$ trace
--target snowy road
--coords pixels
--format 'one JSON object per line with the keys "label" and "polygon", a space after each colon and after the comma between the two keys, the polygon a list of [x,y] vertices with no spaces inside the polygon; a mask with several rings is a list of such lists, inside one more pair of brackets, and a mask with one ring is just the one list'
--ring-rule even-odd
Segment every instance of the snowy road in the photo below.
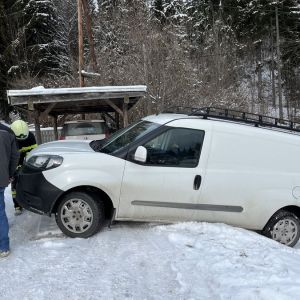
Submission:
{"label": "snowy road", "polygon": [[300,243],[293,249],[281,245],[252,232],[220,224],[194,223],[185,223],[174,225],[163,225],[128,223],[117,223],[111,230],[105,229],[95,236],[86,240],[66,238],[62,237],[34,240],[40,216],[27,212],[16,218],[13,214],[13,206],[8,196],[7,199],[7,210],[11,227],[10,231],[12,254],[8,258],[0,260],[0,300],[13,299],[56,299],[193,299],[300,299]]}

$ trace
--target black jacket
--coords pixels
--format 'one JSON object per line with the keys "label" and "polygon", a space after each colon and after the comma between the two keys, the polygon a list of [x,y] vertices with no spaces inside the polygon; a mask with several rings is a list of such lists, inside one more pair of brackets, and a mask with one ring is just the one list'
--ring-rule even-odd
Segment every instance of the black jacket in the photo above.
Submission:
{"label": "black jacket", "polygon": [[9,183],[9,179],[12,178],[15,172],[19,159],[19,153],[17,149],[15,138],[10,132],[9,134],[9,130],[0,130],[0,183],[0,187],[6,187]]}
{"label": "black jacket", "polygon": [[25,158],[28,152],[29,152],[35,148],[37,147],[36,140],[34,134],[31,132],[29,132],[29,134],[27,138],[23,140],[17,140],[17,145],[20,153],[19,166],[22,166]]}

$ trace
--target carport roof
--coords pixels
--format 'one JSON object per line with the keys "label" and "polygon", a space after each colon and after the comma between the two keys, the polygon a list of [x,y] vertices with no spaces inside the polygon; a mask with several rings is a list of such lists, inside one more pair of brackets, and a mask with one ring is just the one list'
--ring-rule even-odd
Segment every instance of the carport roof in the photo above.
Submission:
{"label": "carport roof", "polygon": [[45,88],[41,87],[25,90],[8,90],[7,93],[8,101],[11,105],[21,109],[36,110],[42,112],[48,111],[52,115],[79,113],[108,112],[113,112],[117,109],[123,110],[123,104],[126,103],[129,109],[143,97],[146,93],[147,87],[143,85],[134,85],[132,86],[105,86],[66,88]]}

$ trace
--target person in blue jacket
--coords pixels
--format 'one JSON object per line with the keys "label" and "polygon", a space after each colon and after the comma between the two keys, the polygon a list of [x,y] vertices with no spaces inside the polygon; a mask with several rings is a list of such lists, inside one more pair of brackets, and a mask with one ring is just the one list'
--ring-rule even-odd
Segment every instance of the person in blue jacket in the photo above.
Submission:
{"label": "person in blue jacket", "polygon": [[8,237],[9,228],[7,216],[5,210],[4,193],[5,187],[7,187],[10,181],[13,176],[17,166],[19,158],[19,154],[17,149],[15,137],[8,131],[4,128],[0,129],[0,184],[0,258],[8,256],[10,252],[9,243],[9,235]]}

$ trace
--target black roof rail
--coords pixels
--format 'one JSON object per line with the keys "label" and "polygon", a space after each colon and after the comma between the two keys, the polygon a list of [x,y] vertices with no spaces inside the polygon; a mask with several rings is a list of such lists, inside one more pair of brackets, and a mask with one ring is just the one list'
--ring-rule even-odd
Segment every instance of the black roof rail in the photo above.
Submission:
{"label": "black roof rail", "polygon": [[191,114],[191,113],[199,110],[199,108],[192,107],[188,106],[173,106],[168,108],[165,110],[161,112],[164,113],[172,113],[183,114],[187,114],[187,115]]}
{"label": "black roof rail", "polygon": [[204,107],[200,108],[182,106],[172,107],[162,113],[177,113],[186,114],[190,116],[200,116],[205,119],[212,118],[233,121],[245,123],[252,124],[257,127],[259,126],[266,127],[277,128],[296,132],[300,132],[300,123],[284,119],[280,119],[268,116],[251,113],[236,110],[220,108],[212,107]]}

